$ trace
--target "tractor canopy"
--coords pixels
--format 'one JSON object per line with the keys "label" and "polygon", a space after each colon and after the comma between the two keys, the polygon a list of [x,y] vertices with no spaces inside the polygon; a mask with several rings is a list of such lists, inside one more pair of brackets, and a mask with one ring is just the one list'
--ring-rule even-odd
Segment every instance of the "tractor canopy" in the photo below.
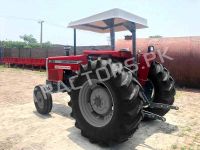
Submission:
{"label": "tractor canopy", "polygon": [[120,9],[115,8],[115,9],[110,10],[85,18],[69,23],[68,27],[71,28],[83,30],[86,30],[101,33],[110,33],[110,28],[113,27],[115,32],[124,31],[128,30],[127,29],[124,25],[124,24],[131,23],[135,23],[135,29],[138,29],[147,28],[147,20],[143,18],[125,11]]}
{"label": "tractor canopy", "polygon": [[85,30],[101,33],[110,33],[111,47],[112,50],[115,50],[115,32],[124,31],[129,30],[132,34],[133,57],[136,57],[136,29],[148,28],[147,27],[147,20],[143,18],[125,11],[120,9],[115,8],[115,9],[110,10],[85,18],[69,23],[68,27],[74,29],[74,55],[76,55],[76,29]]}

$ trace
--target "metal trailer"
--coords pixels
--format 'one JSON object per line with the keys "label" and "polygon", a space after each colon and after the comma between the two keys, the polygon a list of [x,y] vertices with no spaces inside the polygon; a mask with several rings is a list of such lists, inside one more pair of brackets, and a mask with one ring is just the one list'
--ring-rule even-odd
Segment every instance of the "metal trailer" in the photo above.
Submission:
{"label": "metal trailer", "polygon": [[0,47],[0,64],[4,63],[3,62],[3,59],[2,61],[3,57],[3,48]]}

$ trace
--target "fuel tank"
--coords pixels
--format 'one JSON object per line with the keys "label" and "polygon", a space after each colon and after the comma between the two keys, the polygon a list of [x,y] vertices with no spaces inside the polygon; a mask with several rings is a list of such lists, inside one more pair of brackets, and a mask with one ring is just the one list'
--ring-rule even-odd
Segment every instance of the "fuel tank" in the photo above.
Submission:
{"label": "fuel tank", "polygon": [[[175,80],[177,84],[177,85],[195,88],[200,88],[200,36],[198,37],[184,37],[162,38],[149,38],[137,39],[137,50],[139,51],[143,51],[143,52],[147,51],[147,47],[152,44],[155,48],[155,50],[159,50],[162,54],[166,52],[165,56],[166,55],[173,59],[174,60],[170,60],[164,57],[164,61],[163,65],[168,69]],[[132,44],[131,40],[118,40],[116,43],[116,48],[117,50],[121,49],[126,48],[130,50],[132,49]]]}

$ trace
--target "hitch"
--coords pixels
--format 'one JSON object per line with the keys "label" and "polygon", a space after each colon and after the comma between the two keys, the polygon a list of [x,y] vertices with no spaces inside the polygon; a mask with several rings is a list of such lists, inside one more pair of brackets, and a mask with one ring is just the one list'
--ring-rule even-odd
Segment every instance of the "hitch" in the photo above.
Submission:
{"label": "hitch", "polygon": [[144,116],[145,117],[153,119],[158,120],[165,122],[166,120],[167,119],[163,117],[156,114],[152,113],[148,111],[143,110]]}
{"label": "hitch", "polygon": [[160,103],[157,103],[151,102],[149,106],[151,108],[165,109],[170,109],[179,110],[179,107],[177,106]]}
{"label": "hitch", "polygon": [[[140,96],[142,99],[144,104],[143,108],[149,108],[147,107],[151,108],[164,109],[170,110],[169,109],[179,110],[179,107],[177,106],[171,105],[160,103],[155,103],[150,101],[146,96],[144,92],[144,90],[142,86],[140,86],[142,90],[139,94],[140,94]],[[144,116],[145,117],[157,120],[160,120],[164,122],[166,121],[166,118],[165,118],[161,116],[148,111],[143,110]]]}
{"label": "hitch", "polygon": [[[148,107],[152,108],[163,109],[170,109],[179,110],[179,107],[177,106],[160,103],[157,103],[151,102]],[[166,118],[165,118],[161,116],[148,111],[143,110],[144,116],[148,118],[160,120],[164,122],[166,121]],[[146,108],[145,106],[144,108]]]}

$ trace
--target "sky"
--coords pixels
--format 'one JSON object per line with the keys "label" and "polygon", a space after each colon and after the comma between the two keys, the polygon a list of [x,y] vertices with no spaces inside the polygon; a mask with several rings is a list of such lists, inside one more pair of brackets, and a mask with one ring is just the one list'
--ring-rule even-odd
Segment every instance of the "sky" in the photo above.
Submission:
{"label": "sky", "polygon": [[[196,36],[200,36],[200,0],[81,0],[35,0],[0,0],[0,40],[20,40],[19,35],[32,34],[39,42],[40,38],[40,27],[39,20],[44,20],[43,42],[50,41],[51,43],[68,45],[73,43],[73,30],[68,28],[67,27],[68,23],[95,14],[115,8],[119,8],[127,11],[147,19],[149,28],[145,29],[137,30],[137,37],[143,38],[155,35],[160,35],[164,37]],[[109,34],[102,34],[85,31],[77,31],[77,45],[97,45],[108,44]],[[130,32],[121,32],[116,34],[117,39],[123,38]]]}

